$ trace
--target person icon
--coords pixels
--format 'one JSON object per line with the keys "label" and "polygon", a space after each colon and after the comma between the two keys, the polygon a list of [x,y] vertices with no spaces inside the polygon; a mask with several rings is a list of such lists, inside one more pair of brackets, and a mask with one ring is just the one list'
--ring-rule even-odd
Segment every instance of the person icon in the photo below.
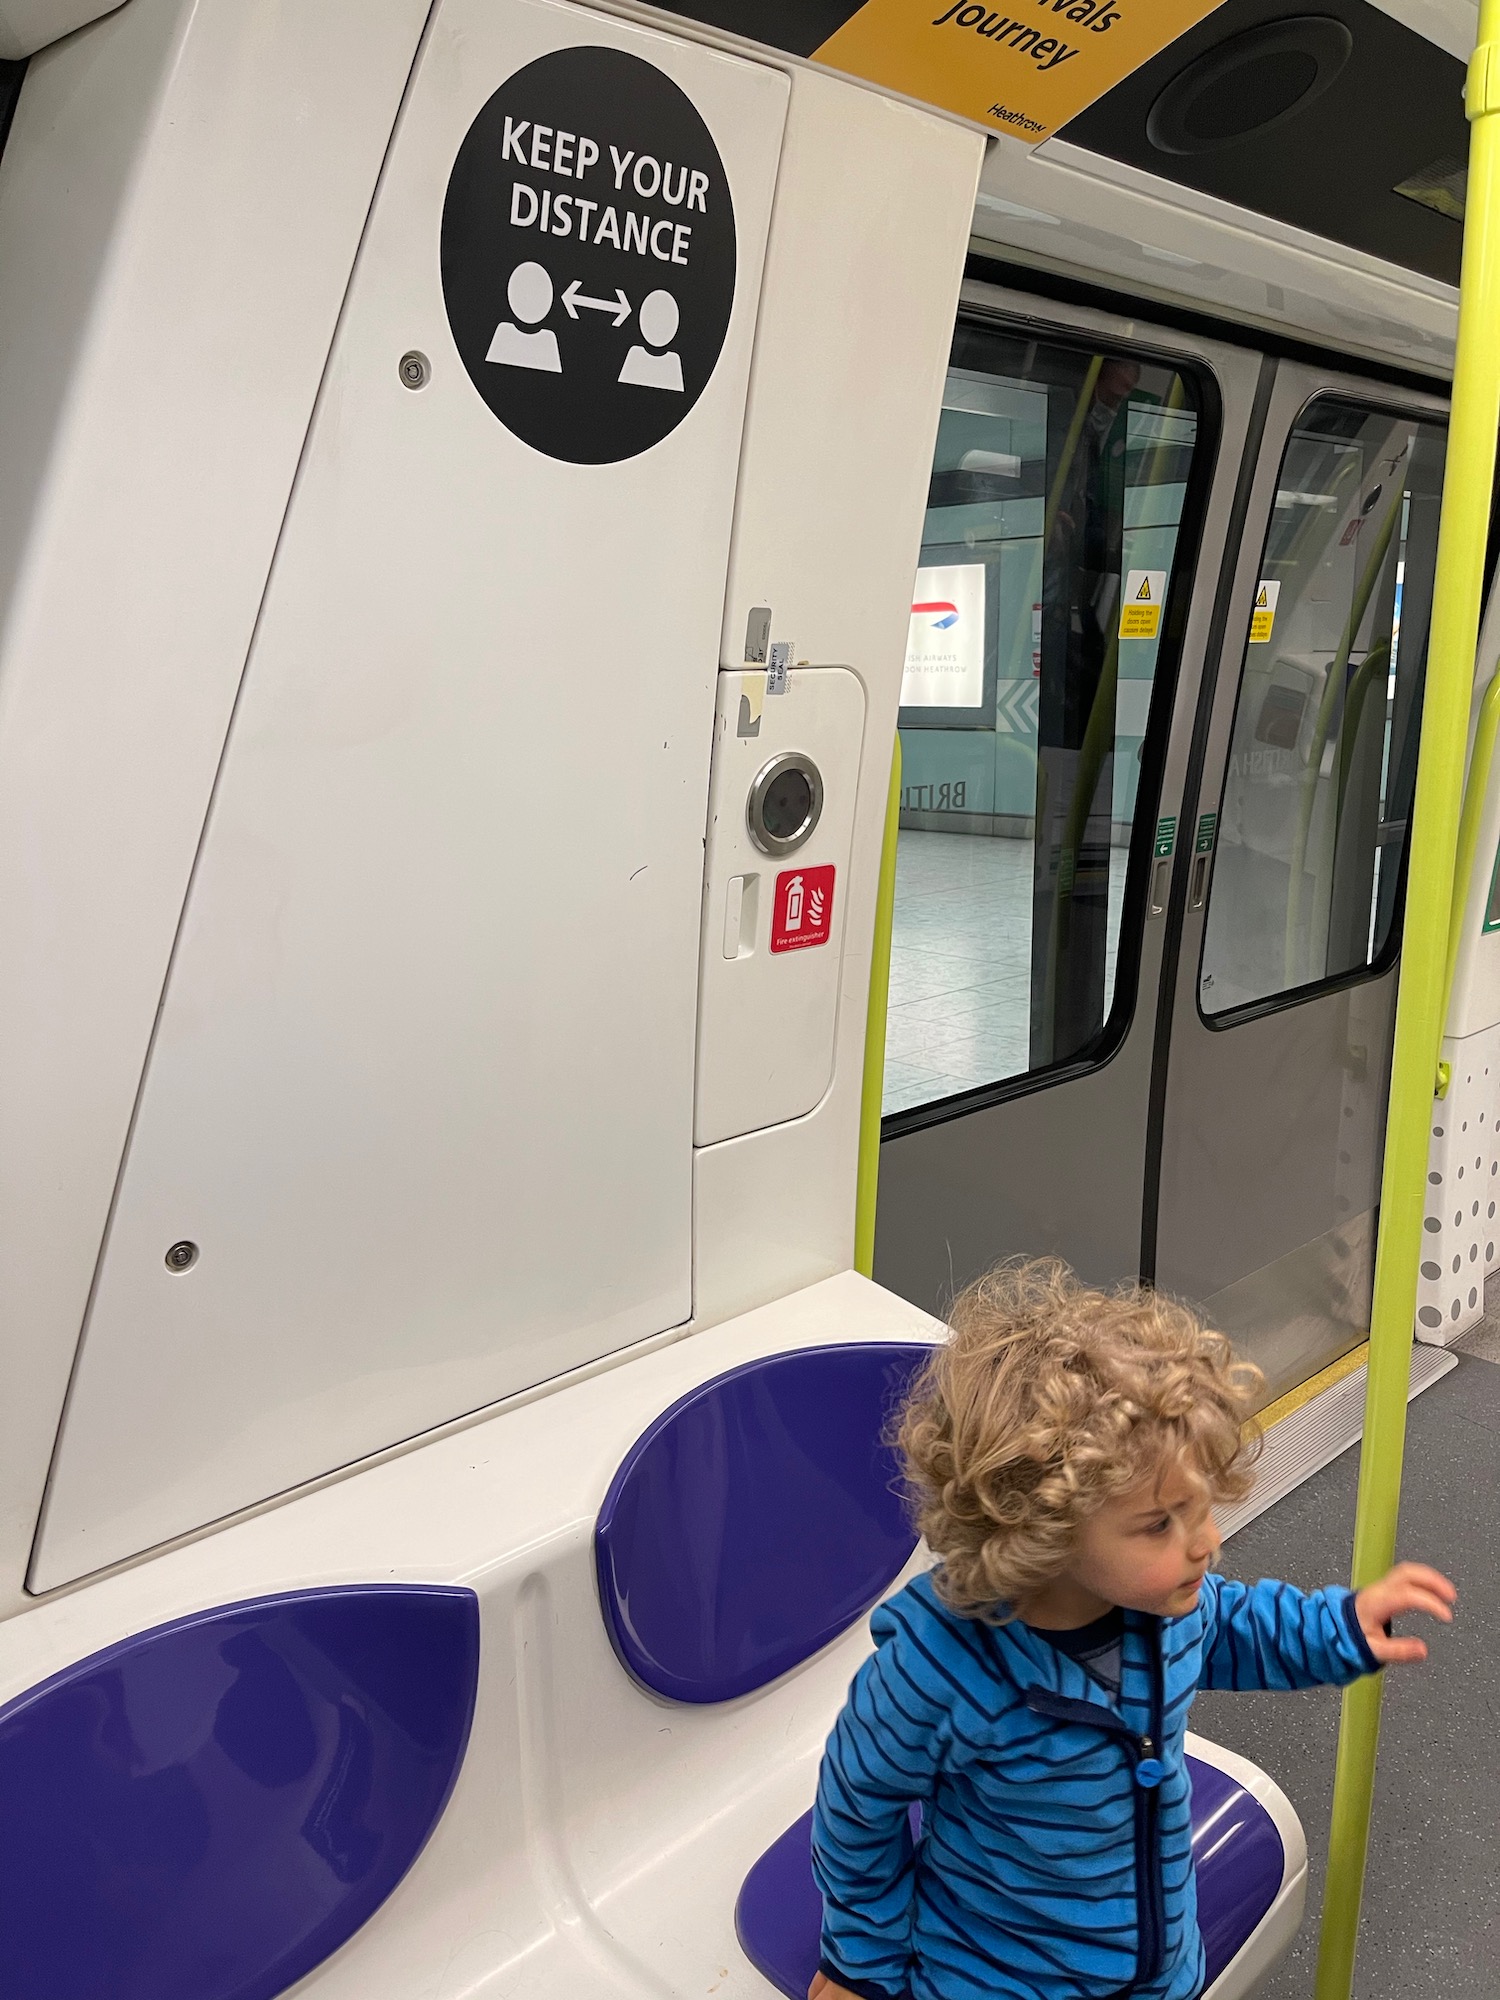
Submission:
{"label": "person icon", "polygon": [[650,292],[639,308],[638,321],[641,333],[648,346],[632,345],[617,379],[622,383],[683,393],[684,388],[680,358],[674,351],[652,353],[651,349],[666,349],[678,330],[679,310],[673,294],[661,289]]}
{"label": "person icon", "polygon": [[[556,333],[538,325],[550,312],[555,298],[552,277],[541,264],[527,260],[514,268],[508,281],[507,298],[514,320],[501,320],[484,358],[496,364],[561,374],[562,368]],[[527,332],[515,320],[539,330]]]}

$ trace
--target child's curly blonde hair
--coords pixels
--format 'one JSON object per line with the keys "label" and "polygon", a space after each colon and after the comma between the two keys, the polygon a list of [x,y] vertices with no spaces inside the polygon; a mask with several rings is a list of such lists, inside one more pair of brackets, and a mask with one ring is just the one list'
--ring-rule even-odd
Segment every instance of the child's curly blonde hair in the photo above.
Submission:
{"label": "child's curly blonde hair", "polygon": [[1143,1287],[1107,1293],[1085,1287],[1056,1259],[1004,1263],[963,1291],[952,1309],[949,1340],[935,1350],[906,1403],[897,1432],[918,1526],[939,1562],[936,1586],[949,1607],[973,1616],[1005,1618],[1012,1603],[1065,1569],[1080,1525],[1106,1501],[1179,1462],[1220,1502],[1246,1495],[1261,1438],[1246,1414],[1263,1378],[1187,1308]]}

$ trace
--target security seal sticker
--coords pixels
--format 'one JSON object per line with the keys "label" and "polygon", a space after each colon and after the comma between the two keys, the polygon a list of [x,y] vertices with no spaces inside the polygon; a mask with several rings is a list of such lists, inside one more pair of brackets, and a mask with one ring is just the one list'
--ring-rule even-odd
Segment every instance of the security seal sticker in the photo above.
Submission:
{"label": "security seal sticker", "polygon": [[441,223],[441,277],[449,324],[466,370],[488,408],[512,434],[549,458],[577,464],[607,464],[633,458],[665,440],[690,412],[713,375],[728,328],[736,284],[736,225],[727,174],[707,124],[684,91],[656,66],[624,51],[593,45],[561,49],[538,58],[511,75],[481,108],[461,144],[449,178]]}

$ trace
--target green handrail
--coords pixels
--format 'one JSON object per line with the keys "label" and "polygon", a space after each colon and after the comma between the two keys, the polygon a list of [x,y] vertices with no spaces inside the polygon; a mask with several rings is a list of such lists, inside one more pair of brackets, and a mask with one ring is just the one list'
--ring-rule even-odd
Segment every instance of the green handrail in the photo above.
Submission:
{"label": "green handrail", "polygon": [[869,1278],[873,1271],[889,981],[901,791],[902,754],[899,732],[894,742],[877,894],[862,1079],[856,1196],[854,1269]]}
{"label": "green handrail", "polygon": [[1101,352],[1092,356],[1080,386],[1044,512],[1042,535],[1045,560],[1045,545],[1050,539],[1084,424],[1092,408],[1094,393],[1105,357]]}
{"label": "green handrail", "polygon": [[[1500,666],[1496,667],[1481,700],[1460,820],[1451,909],[1444,995],[1443,1022],[1446,1031],[1451,1009],[1459,948],[1477,854],[1479,832],[1489,785],[1496,739],[1500,726]],[[1439,1093],[1445,1095],[1447,1079],[1440,1064]]]}
{"label": "green handrail", "polygon": [[[1284,940],[1284,976],[1289,985],[1300,983],[1303,969],[1297,962],[1306,855],[1320,780],[1322,762],[1338,698],[1344,691],[1344,679],[1350,654],[1387,556],[1404,497],[1402,486],[1397,486],[1356,588],[1345,628],[1328,670],[1304,768],[1297,821],[1291,852]],[[1307,977],[1317,977],[1322,968],[1308,968]]]}
{"label": "green handrail", "polygon": [[[1455,369],[1415,799],[1385,1150],[1352,1581],[1359,1588],[1387,1570],[1395,1550],[1434,1083],[1443,1030],[1460,807],[1500,409],[1500,112],[1500,0],[1481,0],[1478,42],[1469,67],[1466,107],[1472,126]],[[1349,2000],[1352,1988],[1378,1744],[1383,1677],[1375,1674],[1345,1690],[1337,1763],[1315,2000]]]}
{"label": "green handrail", "polygon": [[1370,689],[1378,677],[1389,677],[1391,645],[1388,639],[1384,639],[1371,649],[1350,680],[1340,727],[1335,814],[1335,840],[1342,821],[1345,801],[1365,705]]}
{"label": "green handrail", "polygon": [[[1094,393],[1106,356],[1101,353],[1092,356],[1079,388],[1069,426],[1060,452],[1057,466],[1046,502],[1039,546],[1041,575],[1045,577],[1046,550],[1050,542],[1062,498],[1085,423],[1092,408]],[[1013,660],[1023,657],[1022,638],[1031,616],[1031,602],[1025,592],[1017,594],[1011,648],[1000,658]]]}
{"label": "green handrail", "polygon": [[[1072,899],[1079,854],[1092,810],[1106,751],[1112,750],[1115,738],[1119,674],[1119,604],[1114,607],[1112,628],[1081,744],[1072,790],[1059,843],[1058,873],[1049,908],[1047,948],[1041,1014],[1047,1037],[1044,1060],[1055,1056],[1054,1021],[1061,943],[1062,907]],[[1165,461],[1166,440],[1159,437],[1146,465],[1140,487],[1151,488]],[[1180,411],[1186,399],[1184,379],[1177,375],[1161,408],[1166,412]],[[1042,842],[1044,822],[1043,794],[1039,785],[1035,840]],[[1067,448],[1070,454],[1077,440],[1070,430]],[[1044,781],[1045,768],[1038,756],[1038,769]]]}

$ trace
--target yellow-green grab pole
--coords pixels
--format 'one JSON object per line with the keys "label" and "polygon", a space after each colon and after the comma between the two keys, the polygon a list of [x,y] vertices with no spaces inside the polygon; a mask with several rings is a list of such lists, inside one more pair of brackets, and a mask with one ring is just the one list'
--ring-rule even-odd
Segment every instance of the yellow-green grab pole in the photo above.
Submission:
{"label": "yellow-green grab pole", "polygon": [[[1446,967],[1443,1015],[1445,1030],[1455,984],[1461,933],[1478,852],[1478,841],[1500,727],[1500,666],[1496,667],[1482,698],[1470,760],[1459,827]],[[1440,1093],[1446,1086],[1446,1074],[1440,1069]]]}
{"label": "yellow-green grab pole", "polygon": [[[1411,845],[1382,1191],[1364,1435],[1352,1571],[1356,1588],[1384,1573],[1394,1556],[1432,1107],[1446,996],[1451,896],[1500,403],[1500,2],[1482,0],[1478,42],[1469,70],[1467,109],[1472,126],[1456,360]],[[1350,2000],[1368,1838],[1383,1683],[1374,1675],[1345,1693],[1335,1781],[1329,1860],[1316,1991],[1317,2000]]]}
{"label": "yellow-green grab pole", "polygon": [[854,1268],[868,1278],[873,1272],[886,1031],[901,786],[901,747],[899,734],[894,743],[878,886],[863,1071],[857,1181]]}

